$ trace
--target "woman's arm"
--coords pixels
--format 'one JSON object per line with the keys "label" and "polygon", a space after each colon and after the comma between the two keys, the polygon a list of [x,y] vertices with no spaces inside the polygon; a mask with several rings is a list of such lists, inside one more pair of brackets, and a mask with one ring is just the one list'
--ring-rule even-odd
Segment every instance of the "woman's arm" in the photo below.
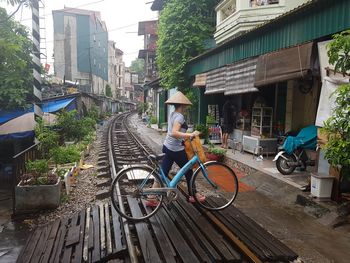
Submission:
{"label": "woman's arm", "polygon": [[181,128],[181,124],[179,122],[175,122],[173,126],[173,128],[171,134],[172,137],[179,139],[183,138],[183,139],[195,137],[195,136],[199,135],[199,132],[197,131],[192,132],[194,133],[186,133],[180,132]]}

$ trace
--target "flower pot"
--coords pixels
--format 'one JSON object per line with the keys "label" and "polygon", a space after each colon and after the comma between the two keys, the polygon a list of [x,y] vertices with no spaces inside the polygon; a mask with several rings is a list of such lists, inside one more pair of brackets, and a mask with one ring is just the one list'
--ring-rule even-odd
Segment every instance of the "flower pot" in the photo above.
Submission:
{"label": "flower pot", "polygon": [[158,129],[158,124],[151,124],[151,128],[154,129]]}
{"label": "flower pot", "polygon": [[59,177],[57,183],[54,185],[42,185],[22,186],[20,185],[21,181],[16,187],[15,192],[15,205],[16,213],[27,213],[36,211],[44,209],[51,209],[59,207],[60,202],[61,186],[61,181]]}
{"label": "flower pot", "polygon": [[219,156],[215,154],[210,153],[206,153],[207,160],[210,161],[218,161],[220,156]]}
{"label": "flower pot", "polygon": [[203,146],[205,142],[205,139],[200,139],[200,142]]}

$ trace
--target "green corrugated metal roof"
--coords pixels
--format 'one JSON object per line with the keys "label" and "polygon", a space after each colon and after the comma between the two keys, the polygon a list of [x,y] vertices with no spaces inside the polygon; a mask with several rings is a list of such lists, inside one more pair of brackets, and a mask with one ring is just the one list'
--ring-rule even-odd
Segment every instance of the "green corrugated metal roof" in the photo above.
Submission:
{"label": "green corrugated metal roof", "polygon": [[284,48],[300,44],[334,34],[344,30],[350,28],[350,0],[344,0],[329,1],[323,0],[313,0],[269,22],[234,39],[191,60],[187,66],[187,75],[192,76],[247,58],[260,55]]}

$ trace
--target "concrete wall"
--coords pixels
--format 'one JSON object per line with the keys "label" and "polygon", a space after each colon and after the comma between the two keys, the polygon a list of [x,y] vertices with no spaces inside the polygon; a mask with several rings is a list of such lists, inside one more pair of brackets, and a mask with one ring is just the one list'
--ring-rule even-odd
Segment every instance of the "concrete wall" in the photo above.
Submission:
{"label": "concrete wall", "polygon": [[298,131],[302,128],[310,125],[314,125],[316,116],[319,98],[320,88],[320,82],[316,79],[312,84],[312,88],[310,92],[306,94],[302,93],[299,88],[301,82],[296,80],[288,81],[287,92],[286,117],[285,130],[288,131],[292,130],[294,131]]}

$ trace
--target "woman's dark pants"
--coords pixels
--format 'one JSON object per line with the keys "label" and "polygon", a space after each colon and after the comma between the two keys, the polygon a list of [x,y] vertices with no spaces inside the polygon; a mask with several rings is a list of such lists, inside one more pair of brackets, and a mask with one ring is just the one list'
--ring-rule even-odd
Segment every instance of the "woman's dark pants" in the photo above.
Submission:
{"label": "woman's dark pants", "polygon": [[[163,145],[163,147],[162,152],[166,154],[165,155],[164,159],[163,159],[161,167],[166,177],[167,176],[168,176],[170,170],[174,162],[181,168],[188,162],[188,159],[185,150],[177,151],[173,151],[169,150],[166,146]],[[189,195],[192,195],[191,190],[191,184],[190,184],[193,173],[192,169],[190,169],[185,175],[186,178]]]}

